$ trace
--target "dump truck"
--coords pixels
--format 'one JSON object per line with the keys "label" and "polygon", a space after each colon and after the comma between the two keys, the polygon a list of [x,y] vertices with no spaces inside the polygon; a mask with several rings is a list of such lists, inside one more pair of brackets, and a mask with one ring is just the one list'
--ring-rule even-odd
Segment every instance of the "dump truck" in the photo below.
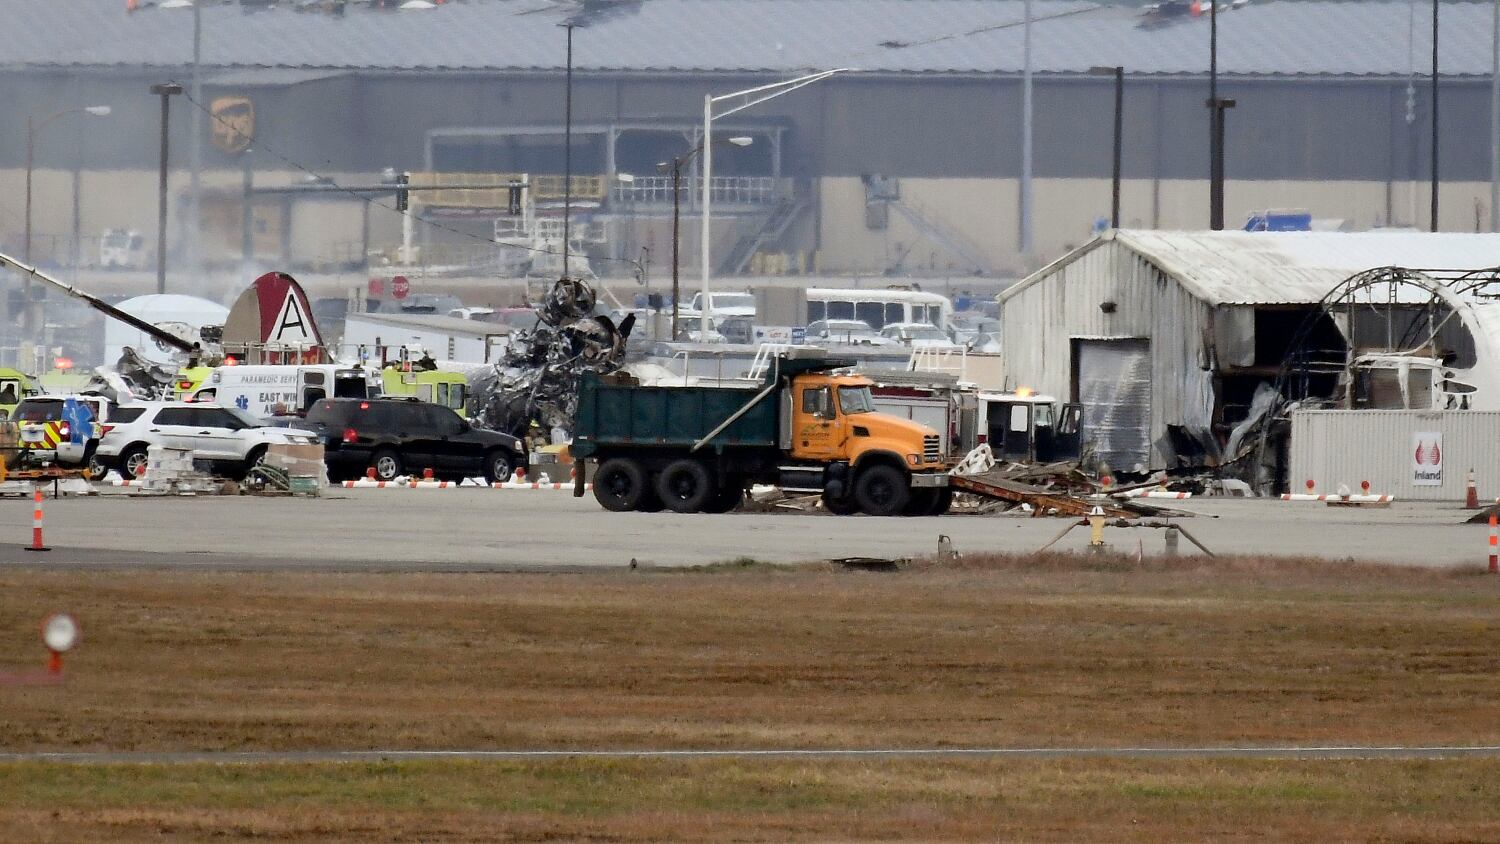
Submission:
{"label": "dump truck", "polygon": [[610,511],[728,512],[740,503],[751,484],[772,484],[784,489],[820,492],[825,509],[839,515],[862,513],[878,516],[941,514],[951,505],[948,470],[938,432],[924,425],[874,411],[869,378],[837,371],[853,367],[854,361],[826,358],[820,350],[792,349],[776,358],[758,387],[643,387],[623,372],[605,376],[586,372],[580,382],[572,456],[598,462],[592,478],[595,498]]}

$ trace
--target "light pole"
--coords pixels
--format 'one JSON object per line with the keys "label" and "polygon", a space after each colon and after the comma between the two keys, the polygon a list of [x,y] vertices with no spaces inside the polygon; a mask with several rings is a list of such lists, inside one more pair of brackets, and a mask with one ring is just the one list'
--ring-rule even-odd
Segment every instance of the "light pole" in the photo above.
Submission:
{"label": "light pole", "polygon": [[[680,241],[681,175],[683,167],[702,151],[704,145],[700,144],[682,155],[674,157],[670,162],[660,162],[657,167],[663,170],[670,169],[672,178],[673,210],[672,243],[672,299],[671,340],[676,341],[679,337],[679,316],[680,282],[679,274],[680,260]],[[748,146],[753,142],[753,138],[746,136],[729,137],[725,142],[741,147]]]}
{"label": "light pole", "polygon": [[[706,339],[710,330],[711,229],[712,157],[712,121],[717,118],[723,118],[843,72],[849,72],[852,68],[838,68],[784,81],[717,96],[705,94],[703,132],[701,141],[703,174],[701,218],[701,253],[702,311],[700,325],[701,336]],[[733,100],[742,100],[716,114],[714,110],[715,106]]]}
{"label": "light pole", "polygon": [[566,31],[566,73],[565,96],[564,206],[562,257],[562,276],[567,279],[569,267],[571,192],[571,144],[573,53],[573,31],[576,24],[569,22],[562,24]]}
{"label": "light pole", "polygon": [[1209,0],[1209,100],[1204,104],[1209,106],[1209,227],[1215,231],[1224,231],[1224,111],[1235,107],[1235,100],[1218,97],[1218,0]]}
{"label": "light pole", "polygon": [[1439,229],[1439,54],[1438,48],[1439,38],[1439,0],[1432,0],[1432,62],[1431,97],[1432,101],[1431,116],[1431,175],[1430,202],[1430,230],[1436,233]]}
{"label": "light pole", "polygon": [[1034,95],[1032,53],[1032,0],[1024,0],[1023,43],[1021,169],[1018,184],[1018,250],[1024,263],[1028,263],[1033,250],[1033,175]]}
{"label": "light pole", "polygon": [[[111,112],[111,106],[97,105],[63,110],[50,115],[40,121],[34,121],[28,113],[26,133],[24,239],[23,246],[23,260],[29,265],[34,265],[32,260],[33,180],[35,135],[48,124],[64,116],[81,113],[96,116],[108,116]],[[26,316],[27,328],[31,328],[30,321],[31,278],[28,273],[23,286],[23,312]],[[77,215],[76,205],[78,196],[75,175],[75,219]]]}
{"label": "light pole", "polygon": [[1495,0],[1492,9],[1493,23],[1492,48],[1491,108],[1491,183],[1490,226],[1491,232],[1500,232],[1500,0]]}
{"label": "light pole", "polygon": [[1112,176],[1111,227],[1117,231],[1120,227],[1121,181],[1123,117],[1124,66],[1105,67],[1095,66],[1090,69],[1090,73],[1096,75],[1109,75],[1114,77],[1114,108]]}
{"label": "light pole", "polygon": [[168,136],[169,124],[169,104],[171,96],[182,94],[184,89],[179,83],[163,83],[150,86],[150,93],[159,96],[161,101],[160,132],[160,155],[158,211],[157,280],[157,293],[161,294],[166,292],[166,273],[168,168],[169,146]]}

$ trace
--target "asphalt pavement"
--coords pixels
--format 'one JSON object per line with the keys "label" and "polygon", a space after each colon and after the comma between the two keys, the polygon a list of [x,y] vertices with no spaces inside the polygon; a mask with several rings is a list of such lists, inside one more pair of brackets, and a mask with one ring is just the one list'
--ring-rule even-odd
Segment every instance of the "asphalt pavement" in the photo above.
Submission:
{"label": "asphalt pavement", "polygon": [[[335,489],[318,498],[96,496],[49,499],[45,504],[45,541],[53,550],[39,554],[23,550],[31,537],[32,501],[19,498],[0,499],[0,565],[164,567],[273,570],[466,571],[567,570],[640,566],[694,566],[747,558],[774,564],[859,556],[895,558],[932,555],[942,534],[962,553],[1035,551],[1067,527],[1068,519],[1008,515],[913,518],[842,517],[787,511],[717,515],[606,513],[590,496],[575,500],[569,491],[468,489]],[[1302,555],[1418,566],[1485,566],[1488,528],[1464,523],[1469,514],[1454,504],[1398,503],[1387,509],[1329,508],[1322,504],[1238,499],[1195,499],[1167,504],[1199,515],[1176,521],[1216,554]],[[1153,555],[1163,551],[1164,530],[1108,528],[1105,540],[1119,550]],[[1088,541],[1087,529],[1079,526],[1054,547],[1080,551]],[[1197,553],[1184,538],[1182,553]]]}

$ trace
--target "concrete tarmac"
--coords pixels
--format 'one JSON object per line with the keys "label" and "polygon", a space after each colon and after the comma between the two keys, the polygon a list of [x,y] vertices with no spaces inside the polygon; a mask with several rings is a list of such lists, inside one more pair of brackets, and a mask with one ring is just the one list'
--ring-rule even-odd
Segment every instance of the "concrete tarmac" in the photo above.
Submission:
{"label": "concrete tarmac", "polygon": [[[320,498],[98,496],[47,500],[45,507],[47,553],[26,552],[31,533],[31,500],[15,498],[0,501],[0,565],[172,567],[217,569],[494,571],[623,568],[634,558],[642,566],[693,566],[749,558],[763,562],[790,563],[856,556],[899,558],[934,554],[939,534],[949,535],[959,553],[1034,552],[1067,526],[1067,519],[1010,515],[915,518],[840,517],[787,511],[717,515],[609,513],[589,496],[575,500],[569,491],[462,489],[330,489]],[[1454,504],[1398,503],[1388,509],[1349,509],[1267,500],[1197,499],[1168,503],[1199,514],[1180,523],[1216,554],[1302,555],[1418,566],[1485,566],[1488,528],[1464,523],[1469,514]],[[1120,551],[1158,554],[1164,546],[1164,530],[1109,528],[1105,539]],[[1079,526],[1054,547],[1079,551],[1087,544],[1087,530]],[[1197,553],[1184,538],[1182,553]]]}

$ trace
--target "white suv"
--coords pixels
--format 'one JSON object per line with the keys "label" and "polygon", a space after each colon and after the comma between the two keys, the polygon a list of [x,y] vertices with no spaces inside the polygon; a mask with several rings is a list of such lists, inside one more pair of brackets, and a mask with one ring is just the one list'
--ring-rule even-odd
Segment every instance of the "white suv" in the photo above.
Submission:
{"label": "white suv", "polygon": [[123,416],[133,416],[129,421],[107,426],[97,450],[100,460],[126,478],[134,478],[147,461],[147,449],[152,445],[193,450],[194,460],[210,463],[215,470],[231,477],[241,477],[262,460],[270,444],[315,444],[321,441],[312,432],[290,428],[271,427],[242,410],[210,404],[179,402],[141,402],[119,408]]}

